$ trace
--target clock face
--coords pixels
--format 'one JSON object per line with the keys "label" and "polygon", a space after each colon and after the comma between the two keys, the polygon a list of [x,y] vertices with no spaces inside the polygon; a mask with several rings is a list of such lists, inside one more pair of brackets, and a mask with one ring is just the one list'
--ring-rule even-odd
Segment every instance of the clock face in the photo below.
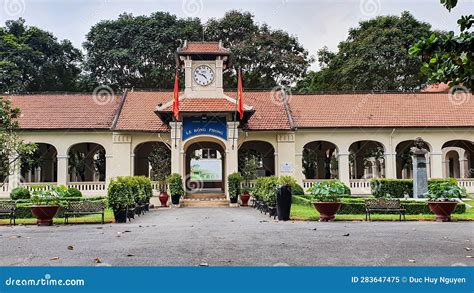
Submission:
{"label": "clock face", "polygon": [[213,82],[214,78],[214,73],[212,69],[212,68],[207,65],[199,65],[194,71],[194,79],[197,84],[203,86],[207,86]]}

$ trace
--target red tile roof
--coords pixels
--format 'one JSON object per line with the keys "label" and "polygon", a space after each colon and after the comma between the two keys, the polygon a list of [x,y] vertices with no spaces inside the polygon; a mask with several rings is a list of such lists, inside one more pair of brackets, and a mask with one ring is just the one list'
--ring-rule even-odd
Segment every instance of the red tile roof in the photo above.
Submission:
{"label": "red tile roof", "polygon": [[50,94],[37,94],[33,95],[18,95],[4,96],[12,101],[12,107],[17,107],[21,109],[21,116],[19,120],[20,127],[24,129],[110,129],[115,114],[119,104],[120,96],[106,96],[103,98],[97,98],[91,94],[70,94],[66,95]]}
{"label": "red tile roof", "polygon": [[293,95],[290,104],[291,113],[296,127],[327,127],[448,127],[474,127],[474,100],[471,93],[464,96],[453,97],[445,93],[377,93],[375,94],[342,94],[320,95]]}
{"label": "red tile roof", "polygon": [[[230,101],[224,98],[191,98],[193,99],[187,98],[189,99],[183,99],[179,101],[180,112],[232,112],[236,110],[236,106],[235,102]],[[160,110],[162,112],[172,112],[172,104],[171,104],[165,108]]]}
{"label": "red tile roof", "polygon": [[163,123],[154,112],[156,108],[159,104],[164,104],[169,101],[172,100],[173,94],[172,92],[144,92],[136,91],[134,92],[129,92],[127,95],[115,128],[117,130],[143,131],[164,132],[168,131],[169,127]]}
{"label": "red tile roof", "polygon": [[231,52],[227,49],[222,47],[219,42],[187,42],[185,46],[185,47],[177,49],[179,54],[185,53],[198,54],[228,54]]}
{"label": "red tile roof", "polygon": [[[300,128],[389,127],[474,127],[474,99],[471,93],[453,97],[445,93],[400,93],[291,95],[289,102],[289,109],[293,122],[291,126],[285,105],[273,97],[271,92],[250,92],[244,92],[244,103],[252,108],[255,112],[248,121],[248,130],[289,130],[292,126]],[[135,91],[127,94],[122,108],[120,105],[120,96],[114,96],[108,101],[95,101],[92,95],[75,94],[69,95],[29,95],[7,96],[15,107],[20,107],[22,111],[20,126],[25,129],[109,129],[125,131],[167,132],[169,129],[154,112],[159,104],[163,105],[172,100],[172,92],[143,92]],[[235,110],[235,104],[225,99],[210,99],[194,100],[188,99],[181,102],[181,111],[203,111],[222,112]],[[225,94],[235,99],[236,92],[229,92]],[[120,111],[114,126],[115,114]]]}

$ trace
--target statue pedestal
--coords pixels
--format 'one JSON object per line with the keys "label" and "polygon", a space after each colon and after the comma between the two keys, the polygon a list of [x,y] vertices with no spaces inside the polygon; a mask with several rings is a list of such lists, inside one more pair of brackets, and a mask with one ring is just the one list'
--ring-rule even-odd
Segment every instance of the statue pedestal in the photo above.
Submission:
{"label": "statue pedestal", "polygon": [[413,198],[424,198],[424,194],[428,192],[428,180],[427,169],[426,154],[429,152],[425,149],[420,149],[415,147],[411,149],[413,154],[412,159],[413,157]]}

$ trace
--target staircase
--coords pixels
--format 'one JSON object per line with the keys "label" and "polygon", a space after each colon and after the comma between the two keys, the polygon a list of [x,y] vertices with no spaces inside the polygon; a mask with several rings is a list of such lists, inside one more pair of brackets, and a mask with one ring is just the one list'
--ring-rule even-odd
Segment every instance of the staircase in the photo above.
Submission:
{"label": "staircase", "polygon": [[197,193],[189,193],[182,199],[180,203],[182,207],[229,207],[230,201],[226,199],[225,193],[220,192],[216,193],[216,192],[201,192]]}

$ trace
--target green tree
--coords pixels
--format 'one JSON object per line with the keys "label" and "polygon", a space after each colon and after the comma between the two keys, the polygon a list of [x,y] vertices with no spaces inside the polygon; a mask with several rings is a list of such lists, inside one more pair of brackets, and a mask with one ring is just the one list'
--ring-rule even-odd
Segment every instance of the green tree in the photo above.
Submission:
{"label": "green tree", "polygon": [[[205,30],[205,38],[209,40],[218,41],[223,41],[224,46],[231,49],[233,53],[235,67],[241,67],[246,88],[269,88],[279,85],[289,85],[305,75],[307,70],[313,59],[300,43],[296,37],[290,35],[286,32],[281,30],[273,30],[265,24],[259,26],[254,20],[254,15],[248,12],[241,12],[233,10],[226,13],[224,17],[219,19],[211,19],[206,23]],[[235,88],[237,85],[236,70],[229,70],[225,73],[224,84],[225,88]]]}
{"label": "green tree", "polygon": [[429,24],[417,20],[408,12],[403,12],[400,17],[396,16],[381,16],[365,21],[361,21],[357,28],[350,29],[348,38],[339,44],[337,53],[333,53],[324,48],[318,52],[318,60],[322,69],[320,71],[308,74],[305,78],[297,83],[296,90],[300,92],[325,91],[379,90],[394,90],[403,91],[419,89],[425,85],[427,78],[420,73],[421,61],[417,57],[410,55],[408,51],[410,47],[423,37],[428,36],[433,33]]}
{"label": "green tree", "polygon": [[158,143],[154,145],[152,150],[148,158],[152,171],[151,180],[155,181],[159,181],[161,182],[165,181],[167,176],[171,175],[171,152],[169,148],[165,144],[161,143]]}
{"label": "green tree", "polygon": [[78,49],[74,48],[70,41],[66,40],[60,41],[50,33],[42,30],[36,27],[30,27],[25,25],[25,19],[20,19],[7,21],[5,27],[0,27],[0,92],[11,93],[19,92],[48,91],[72,91],[76,90],[76,80],[81,71],[79,66],[82,59],[82,54]]}
{"label": "green tree", "polygon": [[[423,63],[420,70],[428,77],[430,82],[435,83],[445,82],[452,86],[461,84],[466,87],[471,91],[474,89],[474,55],[473,51],[474,45],[474,33],[470,30],[474,22],[474,15],[462,16],[457,22],[460,27],[460,33],[457,37],[452,31],[444,35],[439,35],[433,34],[429,37],[423,38],[410,49],[410,53],[414,56],[420,56]],[[441,0],[441,2],[450,12],[457,4],[457,0]]]}
{"label": "green tree", "polygon": [[18,118],[21,112],[19,108],[12,108],[11,103],[8,99],[0,98],[0,165],[0,179],[1,177],[0,185],[3,185],[5,178],[12,174],[14,165],[23,157],[30,156],[36,151],[36,145],[24,142],[19,136],[18,133],[19,127]]}
{"label": "green tree", "polygon": [[176,65],[175,56],[176,50],[186,40],[201,40],[203,28],[199,19],[179,19],[175,16],[164,12],[157,12],[147,16],[134,16],[130,14],[122,14],[115,20],[104,20],[93,26],[87,35],[84,47],[87,51],[85,65],[86,70],[90,73],[90,78],[84,76],[81,85],[85,88],[101,82],[115,88],[172,88],[174,77],[174,69]]}

